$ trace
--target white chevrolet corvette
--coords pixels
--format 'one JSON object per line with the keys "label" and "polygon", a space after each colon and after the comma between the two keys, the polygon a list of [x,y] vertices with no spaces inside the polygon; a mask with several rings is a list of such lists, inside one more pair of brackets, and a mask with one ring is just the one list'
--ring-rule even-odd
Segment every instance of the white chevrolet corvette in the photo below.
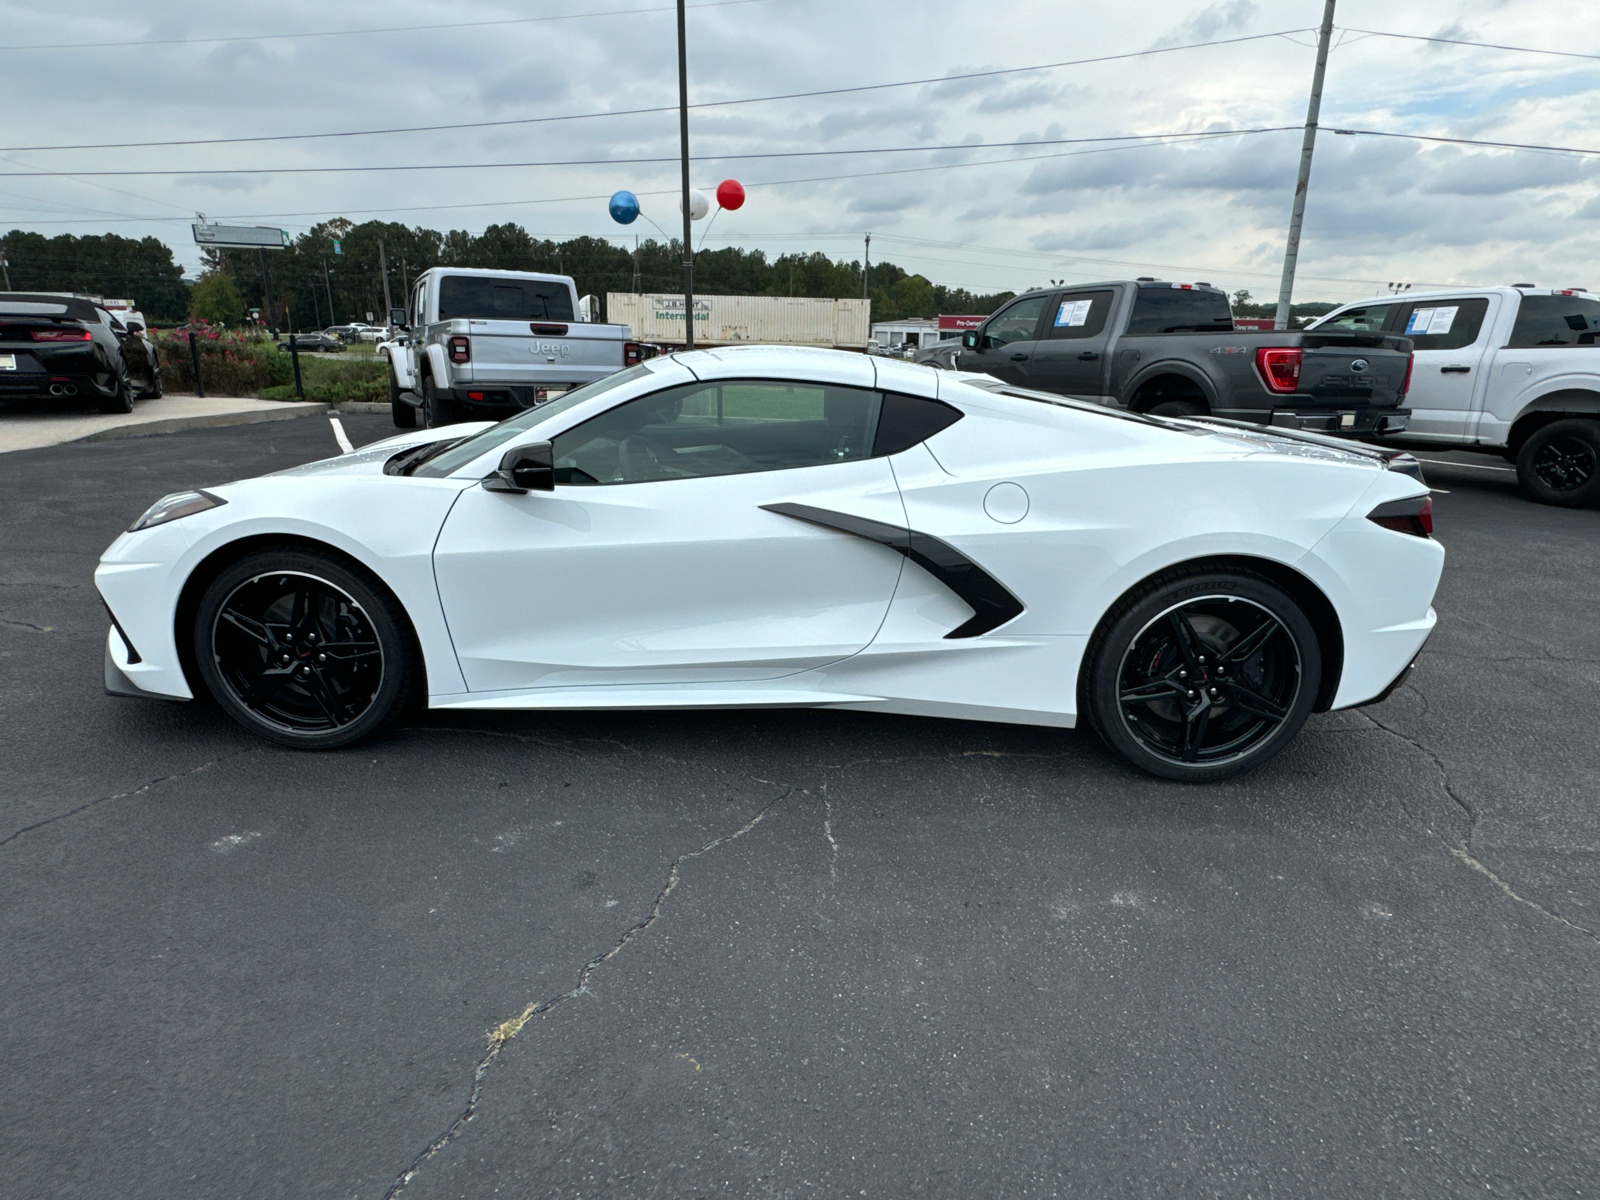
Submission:
{"label": "white chevrolet corvette", "polygon": [[1429,635],[1444,551],[1433,539],[1429,495],[1410,456],[1310,435],[1209,421],[1145,417],[919,366],[844,352],[753,346],[659,357],[498,423],[421,430],[291,471],[162,498],[107,549],[94,578],[112,614],[104,668],[109,692],[184,701],[207,693],[244,726],[290,747],[335,748],[374,732],[418,699],[435,709],[629,709],[810,706],[1071,727],[1084,715],[1107,743],[1143,770],[1186,781],[1226,777],[1280,751],[1312,712],[1371,704],[1393,690]]}

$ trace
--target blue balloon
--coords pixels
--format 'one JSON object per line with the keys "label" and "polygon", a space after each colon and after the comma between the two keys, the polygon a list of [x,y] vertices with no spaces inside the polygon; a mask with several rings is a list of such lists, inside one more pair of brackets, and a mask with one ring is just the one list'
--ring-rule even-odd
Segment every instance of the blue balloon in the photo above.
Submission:
{"label": "blue balloon", "polygon": [[629,191],[620,190],[611,197],[608,206],[610,215],[617,223],[625,225],[632,223],[639,216],[640,206],[637,197]]}

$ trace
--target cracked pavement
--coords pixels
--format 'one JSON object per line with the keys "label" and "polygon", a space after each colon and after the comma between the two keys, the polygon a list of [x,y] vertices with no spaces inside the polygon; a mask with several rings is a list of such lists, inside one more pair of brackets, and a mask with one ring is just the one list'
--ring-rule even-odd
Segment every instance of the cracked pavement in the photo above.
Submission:
{"label": "cracked pavement", "polygon": [[[1190,789],[1130,774],[1081,733],[846,714],[434,714],[345,753],[303,756],[254,740],[210,710],[105,698],[99,685],[104,619],[88,577],[102,547],[155,496],[332,454],[326,422],[294,421],[6,454],[0,464],[0,1091],[0,1144],[9,1195],[65,1197],[529,1197],[1587,1194],[1600,1171],[1596,1038],[1600,744],[1590,716],[1600,698],[1600,514],[1535,507],[1496,474],[1432,466],[1440,536],[1450,549],[1436,634],[1411,684],[1373,711],[1322,715],[1267,769],[1223,785]],[[387,434],[385,417],[343,418],[356,444]]]}

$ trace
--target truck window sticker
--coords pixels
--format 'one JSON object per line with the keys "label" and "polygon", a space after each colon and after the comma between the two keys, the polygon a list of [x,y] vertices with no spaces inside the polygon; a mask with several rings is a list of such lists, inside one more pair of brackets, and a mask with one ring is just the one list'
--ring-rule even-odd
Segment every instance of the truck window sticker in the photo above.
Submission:
{"label": "truck window sticker", "polygon": [[1073,301],[1062,301],[1054,322],[1055,327],[1075,327],[1087,325],[1092,303],[1092,298]]}
{"label": "truck window sticker", "polygon": [[1410,315],[1405,332],[1406,336],[1417,335],[1440,335],[1448,333],[1459,310],[1459,305],[1433,308],[1418,308]]}

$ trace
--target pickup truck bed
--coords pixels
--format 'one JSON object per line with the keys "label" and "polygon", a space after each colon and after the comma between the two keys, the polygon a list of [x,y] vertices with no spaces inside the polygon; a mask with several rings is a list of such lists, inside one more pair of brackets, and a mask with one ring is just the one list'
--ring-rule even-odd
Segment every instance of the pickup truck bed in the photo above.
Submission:
{"label": "pickup truck bed", "polygon": [[961,349],[951,354],[955,369],[989,374],[1017,385],[1139,411],[1170,415],[1205,415],[1345,435],[1399,432],[1405,428],[1410,411],[1402,406],[1408,382],[1412,347],[1408,338],[1383,332],[1235,330],[1225,293],[1209,286],[1139,280],[1112,282],[1029,293],[1015,299],[964,338]]}

